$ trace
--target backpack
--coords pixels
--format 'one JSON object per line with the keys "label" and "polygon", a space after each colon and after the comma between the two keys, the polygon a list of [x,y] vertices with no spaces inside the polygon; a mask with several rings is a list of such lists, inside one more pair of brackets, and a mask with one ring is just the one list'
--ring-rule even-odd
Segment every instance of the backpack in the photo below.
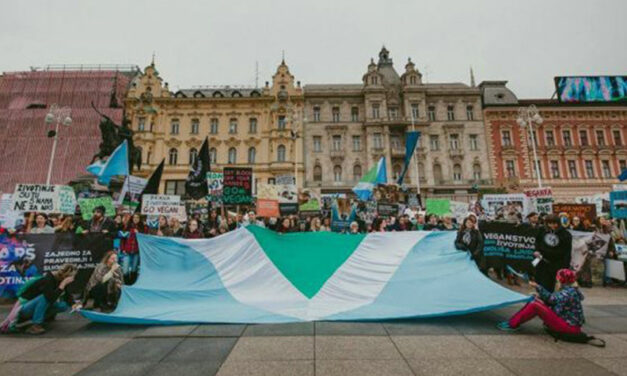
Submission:
{"label": "backpack", "polygon": [[587,344],[597,347],[604,348],[606,344],[604,340],[593,336],[587,335],[586,333],[582,332],[576,334],[572,334],[557,332],[545,327],[545,331],[554,338],[555,342],[561,341],[568,342],[576,343]]}

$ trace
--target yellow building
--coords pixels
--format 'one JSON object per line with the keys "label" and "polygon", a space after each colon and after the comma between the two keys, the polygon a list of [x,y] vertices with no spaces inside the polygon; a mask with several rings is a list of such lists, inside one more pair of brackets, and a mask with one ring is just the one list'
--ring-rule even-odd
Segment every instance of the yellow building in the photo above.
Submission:
{"label": "yellow building", "polygon": [[126,117],[132,122],[135,144],[142,149],[142,169],[134,175],[148,176],[165,157],[165,167],[161,182],[160,193],[183,195],[190,166],[206,136],[209,140],[211,171],[221,171],[225,167],[253,167],[255,183],[272,183],[277,175],[296,175],[297,185],[302,186],[304,173],[303,164],[302,130],[304,97],[300,82],[296,82],[287,65],[282,61],[270,83],[266,82],[263,88],[247,88],[231,86],[217,87],[202,87],[171,92],[152,63],[132,83],[125,100]]}

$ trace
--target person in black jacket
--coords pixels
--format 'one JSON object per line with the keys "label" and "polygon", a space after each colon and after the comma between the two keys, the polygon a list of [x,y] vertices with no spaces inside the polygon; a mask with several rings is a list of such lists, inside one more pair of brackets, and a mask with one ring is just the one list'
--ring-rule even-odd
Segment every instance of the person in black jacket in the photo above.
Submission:
{"label": "person in black jacket", "polygon": [[557,270],[570,268],[572,244],[572,235],[560,223],[559,216],[551,214],[545,218],[545,226],[540,229],[536,237],[534,257],[542,259],[537,265],[535,275],[536,282],[552,293],[554,290]]}
{"label": "person in black jacket", "polygon": [[464,219],[456,237],[455,244],[456,249],[469,252],[472,258],[476,262],[477,266],[484,274],[486,273],[483,259],[483,238],[479,230],[476,228],[474,220],[469,216]]}
{"label": "person in black jacket", "polygon": [[[32,325],[25,331],[30,334],[43,334],[45,330],[42,325],[46,317],[54,316],[57,312],[62,312],[68,309],[72,303],[69,299],[69,294],[63,294],[66,287],[73,282],[78,268],[72,264],[65,264],[58,270],[54,272],[48,272],[42,277],[37,280],[24,291],[20,294],[20,298],[27,301],[21,307],[19,315],[19,321],[32,320]],[[58,301],[62,294],[64,295],[64,301]]]}

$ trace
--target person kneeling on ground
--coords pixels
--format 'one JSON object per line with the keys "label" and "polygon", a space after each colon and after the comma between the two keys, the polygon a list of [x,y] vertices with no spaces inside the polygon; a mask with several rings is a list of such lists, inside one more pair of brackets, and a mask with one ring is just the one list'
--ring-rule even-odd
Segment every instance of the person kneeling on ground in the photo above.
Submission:
{"label": "person kneeling on ground", "polygon": [[107,311],[114,309],[118,301],[123,283],[123,276],[115,251],[108,251],[93,272],[85,288],[83,301],[83,305],[86,305],[89,299],[93,299],[93,307]]}
{"label": "person kneeling on ground", "polygon": [[69,295],[64,291],[67,286],[72,283],[77,272],[77,267],[72,264],[65,264],[58,270],[54,272],[49,272],[26,287],[24,291],[20,293],[20,300],[24,301],[21,306],[18,316],[18,324],[31,320],[32,324],[25,332],[29,334],[42,334],[46,330],[41,326],[46,319],[52,319],[58,313],[68,310],[72,303]]}
{"label": "person kneeling on ground", "polygon": [[585,321],[581,302],[584,298],[583,294],[579,291],[576,281],[576,274],[572,271],[568,269],[560,269],[557,273],[557,282],[558,288],[556,292],[552,293],[540,285],[534,282],[528,282],[532,287],[536,288],[538,294],[535,300],[527,304],[507,321],[502,322],[497,325],[498,328],[505,331],[512,331],[518,329],[520,325],[538,316],[540,317],[547,329],[554,332],[571,335],[581,333],[581,327]]}

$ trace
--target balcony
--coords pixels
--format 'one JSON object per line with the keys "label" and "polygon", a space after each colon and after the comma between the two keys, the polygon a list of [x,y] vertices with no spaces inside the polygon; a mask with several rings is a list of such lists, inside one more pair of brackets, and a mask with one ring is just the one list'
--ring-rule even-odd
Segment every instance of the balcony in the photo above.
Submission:
{"label": "balcony", "polygon": [[405,149],[401,147],[397,146],[391,148],[391,153],[393,157],[404,157],[405,155]]}
{"label": "balcony", "polygon": [[329,154],[332,159],[343,159],[345,156],[345,150],[337,149],[332,149]]}
{"label": "balcony", "polygon": [[463,158],[465,153],[464,152],[462,149],[449,149],[449,156],[452,158]]}

